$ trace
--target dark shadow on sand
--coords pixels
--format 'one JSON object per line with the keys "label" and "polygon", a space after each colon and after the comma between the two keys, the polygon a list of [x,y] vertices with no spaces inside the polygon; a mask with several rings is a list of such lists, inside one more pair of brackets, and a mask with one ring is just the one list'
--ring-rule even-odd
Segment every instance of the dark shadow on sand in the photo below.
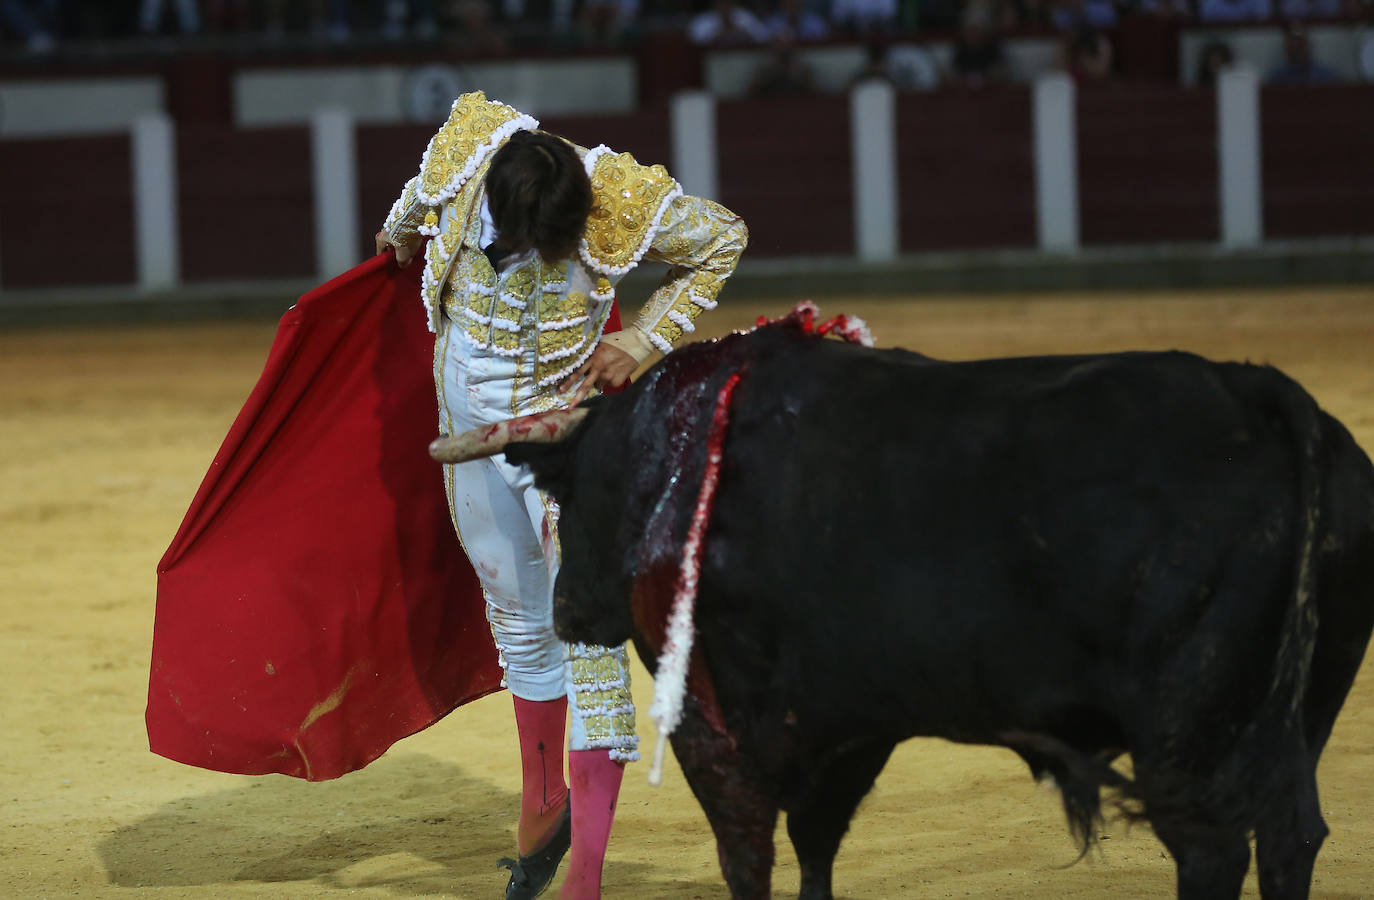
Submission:
{"label": "dark shadow on sand", "polygon": [[[386,891],[399,896],[447,894],[463,897],[500,897],[509,874],[495,865],[500,857],[513,855],[519,796],[457,766],[422,754],[386,755],[366,769],[330,782],[311,783],[282,776],[244,777],[238,787],[168,803],[151,815],[111,833],[96,846],[110,883],[120,887],[204,887],[209,897],[214,886],[238,883],[297,883],[322,889]],[[653,861],[611,860],[605,870],[607,894],[673,898],[723,898],[729,895],[722,881],[676,881],[654,878]],[[350,869],[396,854],[395,862]]]}

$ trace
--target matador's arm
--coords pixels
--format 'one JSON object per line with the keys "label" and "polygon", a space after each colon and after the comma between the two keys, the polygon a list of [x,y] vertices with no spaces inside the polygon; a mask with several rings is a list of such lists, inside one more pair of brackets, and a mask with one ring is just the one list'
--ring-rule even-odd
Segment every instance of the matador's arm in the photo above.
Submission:
{"label": "matador's arm", "polygon": [[715,307],[717,296],[724,282],[734,270],[748,240],[748,230],[743,220],[721,205],[698,197],[682,195],[672,200],[663,212],[644,259],[668,264],[671,268],[630,327],[619,333],[606,336],[603,340],[629,353],[642,363],[656,352],[667,354],[684,335],[695,331],[695,322],[704,311]]}

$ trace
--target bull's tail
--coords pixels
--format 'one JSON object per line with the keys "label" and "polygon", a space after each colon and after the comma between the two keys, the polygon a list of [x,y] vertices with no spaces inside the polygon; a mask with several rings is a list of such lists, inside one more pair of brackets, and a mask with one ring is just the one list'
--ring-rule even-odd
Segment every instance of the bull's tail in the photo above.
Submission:
{"label": "bull's tail", "polygon": [[1104,759],[1085,753],[1050,735],[1025,732],[1006,732],[998,736],[1001,742],[1021,755],[1030,766],[1037,781],[1051,778],[1059,792],[1071,834],[1080,849],[1080,860],[1096,843],[1103,823],[1102,798],[1105,789],[1109,804],[1116,807],[1124,818],[1134,821],[1145,817],[1135,782],[1114,768]]}
{"label": "bull's tail", "polygon": [[1252,827],[1268,805],[1291,795],[1294,768],[1278,762],[1305,749],[1305,704],[1318,634],[1316,569],[1322,523],[1324,443],[1320,412],[1312,398],[1298,384],[1271,369],[1244,367],[1242,376],[1230,380],[1235,395],[1268,412],[1277,432],[1288,437],[1294,471],[1292,582],[1289,586],[1268,688],[1254,718],[1238,736],[1229,760],[1208,784],[1200,784],[1195,774],[1153,771],[1137,780],[1120,773],[1102,758],[1087,754],[1052,736],[1038,733],[1011,732],[998,735],[1001,742],[1026,758],[1037,778],[1052,776],[1059,788],[1070,829],[1084,856],[1094,846],[1102,820],[1103,793],[1126,821],[1169,822],[1175,830]]}
{"label": "bull's tail", "polygon": [[1294,550],[1294,580],[1284,618],[1271,686],[1264,707],[1266,712],[1281,714],[1286,731],[1303,732],[1303,710],[1318,632],[1316,589],[1316,556],[1318,551],[1324,483],[1321,463],[1324,453],[1320,412],[1311,396],[1295,382],[1280,374],[1277,410],[1288,430],[1295,453],[1296,480],[1295,533],[1298,538]]}
{"label": "bull's tail", "polygon": [[1227,366],[1225,381],[1239,404],[1265,417],[1274,440],[1287,443],[1292,493],[1289,536],[1291,581],[1274,596],[1282,598],[1282,611],[1267,690],[1212,771],[1205,773],[1167,766],[1140,774],[1138,789],[1146,816],[1157,827],[1166,820],[1175,832],[1250,829],[1273,807],[1290,803],[1307,760],[1304,711],[1318,634],[1317,571],[1324,493],[1323,464],[1326,451],[1320,410],[1309,394],[1294,381],[1271,367]]}
{"label": "bull's tail", "polygon": [[1227,383],[1240,403],[1267,416],[1276,440],[1287,439],[1292,483],[1290,582],[1282,593],[1283,609],[1267,689],[1246,725],[1239,730],[1216,769],[1206,774],[1167,766],[1150,772],[1148,781],[1137,782],[1136,793],[1146,817],[1157,827],[1166,820],[1175,831],[1253,828],[1273,805],[1289,803],[1307,760],[1304,711],[1318,633],[1316,569],[1322,523],[1324,442],[1320,411],[1308,392],[1290,378],[1269,367],[1235,366],[1228,373]]}

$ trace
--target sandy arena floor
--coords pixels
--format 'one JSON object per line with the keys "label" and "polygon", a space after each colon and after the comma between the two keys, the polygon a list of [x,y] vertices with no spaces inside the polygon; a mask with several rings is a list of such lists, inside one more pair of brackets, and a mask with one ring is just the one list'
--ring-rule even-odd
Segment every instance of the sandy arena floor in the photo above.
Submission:
{"label": "sandy arena floor", "polygon": [[[0,685],[0,897],[449,897],[498,898],[506,880],[494,861],[513,850],[519,767],[509,700],[503,693],[479,702],[399,745],[371,767],[333,783],[309,784],[278,776],[251,778],[195,770],[149,754],[142,723],[154,604],[155,568],[228,426],[257,376],[275,329],[273,324],[236,324],[0,333]],[[923,299],[912,302],[818,298],[825,313],[851,312],[868,318],[880,342],[948,358],[1140,348],[1187,348],[1215,357],[1272,362],[1290,372],[1374,451],[1374,289],[1325,290]],[[1108,827],[1100,852],[1077,866],[1056,797],[1034,785],[1012,753],[918,739],[901,747],[857,816],[837,864],[839,897],[1155,897],[1172,895],[1173,866],[1147,828]],[[718,898],[726,896],[708,826],[675,768],[658,790],[645,784],[646,764],[628,773],[606,873],[607,898]],[[1315,897],[1374,898],[1374,662],[1366,662],[1321,765],[1322,806],[1332,833],[1318,861]],[[762,311],[776,316],[790,305],[732,300],[705,320],[716,331],[746,326]],[[797,865],[780,831],[777,893],[796,895]],[[647,709],[651,683],[640,669],[635,693]]]}

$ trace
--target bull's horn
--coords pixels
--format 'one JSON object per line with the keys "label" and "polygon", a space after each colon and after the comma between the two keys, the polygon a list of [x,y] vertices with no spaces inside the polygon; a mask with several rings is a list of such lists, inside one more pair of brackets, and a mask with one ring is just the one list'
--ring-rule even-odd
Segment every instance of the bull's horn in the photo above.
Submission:
{"label": "bull's horn", "polygon": [[572,408],[524,416],[468,431],[457,435],[437,439],[429,445],[429,454],[437,461],[449,464],[460,463],[501,453],[509,442],[527,442],[550,443],[559,441],[589,413],[585,408]]}

